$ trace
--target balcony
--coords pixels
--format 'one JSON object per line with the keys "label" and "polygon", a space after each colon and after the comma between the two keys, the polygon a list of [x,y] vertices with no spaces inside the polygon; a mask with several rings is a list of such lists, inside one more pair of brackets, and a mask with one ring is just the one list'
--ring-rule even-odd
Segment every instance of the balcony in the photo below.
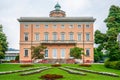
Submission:
{"label": "balcony", "polygon": [[78,42],[75,40],[42,40],[41,43],[44,44],[76,44]]}

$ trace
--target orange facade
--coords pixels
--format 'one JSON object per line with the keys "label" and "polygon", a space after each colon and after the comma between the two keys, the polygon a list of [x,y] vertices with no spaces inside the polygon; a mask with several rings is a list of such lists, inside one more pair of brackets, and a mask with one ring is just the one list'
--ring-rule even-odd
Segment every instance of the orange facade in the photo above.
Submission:
{"label": "orange facade", "polygon": [[[85,49],[84,50],[85,55],[81,58],[85,61],[89,61],[93,62],[94,60],[94,45],[93,28],[94,28],[93,24],[95,20],[94,18],[90,17],[69,17],[61,16],[60,13],[56,16],[55,14],[49,14],[52,16],[48,17],[22,17],[19,19],[18,20],[20,23],[20,61],[23,62],[30,62],[32,61],[31,56],[31,49],[30,51],[31,46],[36,46],[41,44],[47,46],[47,48],[45,52],[45,58],[48,59],[67,59],[71,58],[69,54],[70,54],[70,48],[72,48],[75,46]],[[59,15],[60,15],[59,18],[58,15]],[[62,13],[63,15],[63,12]]]}

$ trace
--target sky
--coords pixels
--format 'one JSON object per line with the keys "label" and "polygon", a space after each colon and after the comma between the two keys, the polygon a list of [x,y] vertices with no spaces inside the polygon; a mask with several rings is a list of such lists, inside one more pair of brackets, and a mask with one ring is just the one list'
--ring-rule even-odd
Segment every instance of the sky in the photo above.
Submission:
{"label": "sky", "polygon": [[104,33],[105,33],[107,29],[105,24],[104,22],[105,18],[107,18],[109,11],[109,9],[111,5],[115,5],[120,6],[120,0],[0,0],[0,24],[4,25],[3,26],[4,33],[6,34],[8,43],[9,43],[9,48],[12,48],[19,49],[20,29],[19,22],[17,20],[18,18],[23,17],[49,17],[49,12],[55,9],[53,8],[58,1],[61,6],[61,9],[66,12],[68,18],[69,17],[92,17],[96,18],[96,20],[94,24],[94,31],[98,29]]}

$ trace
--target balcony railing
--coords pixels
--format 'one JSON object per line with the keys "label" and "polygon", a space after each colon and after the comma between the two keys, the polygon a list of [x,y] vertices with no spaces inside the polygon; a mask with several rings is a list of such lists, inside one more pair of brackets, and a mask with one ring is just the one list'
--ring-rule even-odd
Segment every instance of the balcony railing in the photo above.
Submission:
{"label": "balcony railing", "polygon": [[41,43],[44,44],[76,44],[78,42],[75,40],[42,40]]}

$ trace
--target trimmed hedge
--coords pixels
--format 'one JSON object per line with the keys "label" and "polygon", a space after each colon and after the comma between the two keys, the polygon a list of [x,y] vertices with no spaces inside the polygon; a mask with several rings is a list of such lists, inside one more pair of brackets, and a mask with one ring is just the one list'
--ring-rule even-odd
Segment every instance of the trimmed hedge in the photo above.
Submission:
{"label": "trimmed hedge", "polygon": [[66,68],[73,69],[74,70],[87,72],[91,73],[104,75],[116,77],[119,77],[119,75],[114,73],[106,72],[102,72],[90,70],[79,68],[66,66]]}
{"label": "trimmed hedge", "polygon": [[46,68],[42,68],[37,70],[26,72],[25,72],[19,75],[23,76],[33,74],[39,73],[46,70],[50,69],[52,67],[44,67]]}
{"label": "trimmed hedge", "polygon": [[35,70],[43,68],[46,68],[44,66],[42,67],[37,67],[26,69],[22,70],[18,70],[10,71],[0,72],[0,75],[9,74],[15,73],[28,71]]}
{"label": "trimmed hedge", "polygon": [[75,74],[82,75],[86,75],[86,73],[82,72],[69,69],[67,68],[62,67],[58,68],[61,69],[71,74]]}
{"label": "trimmed hedge", "polygon": [[120,70],[120,61],[107,61],[104,63],[105,67],[109,68],[116,69]]}

